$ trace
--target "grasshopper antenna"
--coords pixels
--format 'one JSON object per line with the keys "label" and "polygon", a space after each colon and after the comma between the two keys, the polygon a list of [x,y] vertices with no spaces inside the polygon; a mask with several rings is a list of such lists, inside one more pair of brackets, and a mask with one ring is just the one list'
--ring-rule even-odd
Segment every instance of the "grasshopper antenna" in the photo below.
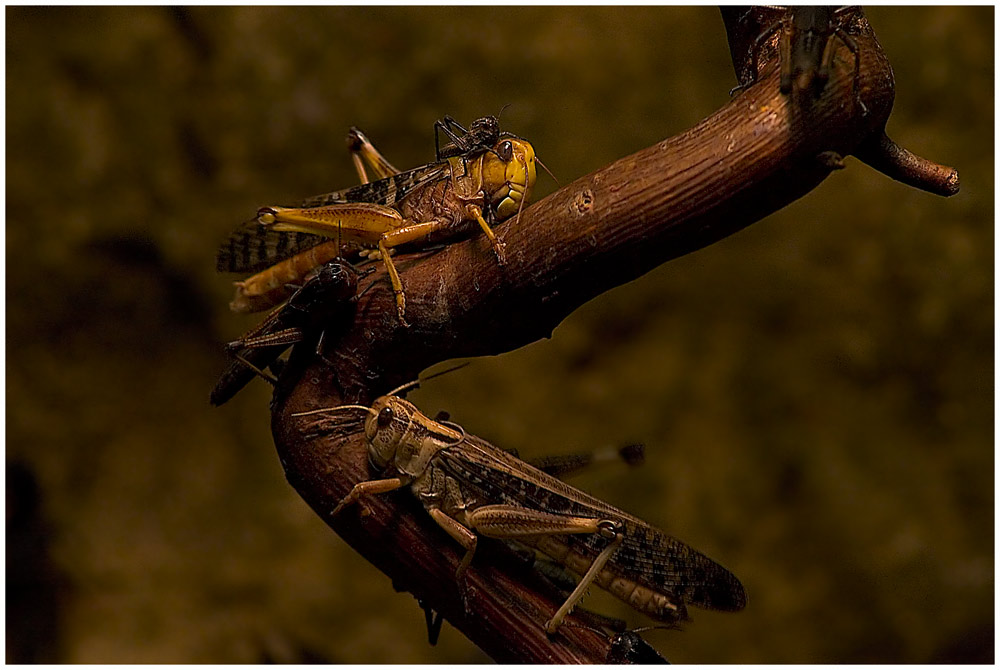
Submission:
{"label": "grasshopper antenna", "polygon": [[405,391],[419,387],[422,382],[428,382],[436,377],[440,377],[456,370],[460,370],[473,361],[465,361],[440,372],[436,372],[430,376],[422,379],[415,379],[411,382],[407,382],[386,393],[386,395],[397,395]]}
{"label": "grasshopper antenna", "polygon": [[467,361],[426,377],[422,380],[418,379],[408,382],[390,391],[385,395],[395,396],[402,392],[418,387],[422,383],[455,371],[470,365],[471,362]]}
{"label": "grasshopper antenna", "polygon": [[505,103],[501,108],[496,117],[498,123],[505,109],[506,109],[512,105],[512,103]]}
{"label": "grasshopper antenna", "polygon": [[[557,186],[562,186],[555,176],[536,155],[535,160],[552,179],[556,182]],[[496,117],[498,123],[505,109],[506,109],[512,105],[512,103],[506,103],[501,108]],[[503,134],[522,139],[511,133],[505,133]]]}
{"label": "grasshopper antenna", "polygon": [[524,207],[526,197],[522,196],[520,199],[520,202],[518,208],[517,216],[515,220],[515,225],[518,226],[520,225],[520,217]]}
{"label": "grasshopper antenna", "polygon": [[439,423],[453,429],[461,434],[461,437],[454,443],[455,445],[460,444],[466,440],[467,434],[463,426],[459,424],[447,420],[439,421]]}
{"label": "grasshopper antenna", "polygon": [[363,405],[349,404],[343,405],[295,413],[290,415],[296,417],[305,416],[314,414],[332,412],[345,409],[358,409],[363,410],[374,416],[378,414],[371,408]]}
{"label": "grasshopper antenna", "polygon": [[[471,362],[465,362],[429,376],[421,380],[414,380],[406,383],[394,389],[385,395],[391,396],[395,396],[401,392],[418,386],[422,381],[426,381],[455,371],[464,367],[468,366]],[[346,404],[337,406],[290,414],[295,417],[305,416],[314,414],[332,412],[347,409],[358,409],[363,410],[374,416],[378,414],[372,408],[367,406],[354,404]],[[465,432],[462,428],[461,431],[464,439]]]}
{"label": "grasshopper antenna", "polygon": [[536,155],[535,160],[536,163],[543,168],[544,171],[556,182],[557,186],[562,186],[558,180],[555,176],[540,159]]}
{"label": "grasshopper antenna", "polygon": [[435,378],[451,373],[468,366],[471,364],[471,361],[464,362],[435,373],[424,378],[422,381],[428,381]]}

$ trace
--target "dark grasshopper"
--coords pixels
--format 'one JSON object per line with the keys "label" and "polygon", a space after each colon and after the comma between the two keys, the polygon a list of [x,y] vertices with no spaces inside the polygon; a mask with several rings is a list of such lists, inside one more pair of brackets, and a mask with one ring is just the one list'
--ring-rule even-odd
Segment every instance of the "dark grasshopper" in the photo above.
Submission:
{"label": "dark grasshopper", "polygon": [[612,636],[610,649],[606,659],[606,664],[635,664],[639,665],[670,664],[667,660],[638,634],[648,628],[639,629],[623,631]]}
{"label": "dark grasshopper", "polygon": [[758,53],[763,44],[769,41],[777,30],[781,30],[778,43],[780,62],[780,89],[782,93],[807,92],[818,98],[828,80],[836,48],[836,36],[854,55],[854,94],[863,111],[867,112],[858,92],[861,54],[858,44],[843,27],[855,19],[860,10],[858,6],[795,6],[787,8],[784,15],[761,32],[752,47],[750,72],[752,79],[756,78]]}
{"label": "dark grasshopper", "polygon": [[405,294],[389,250],[402,245],[427,245],[482,231],[489,240],[501,265],[504,261],[503,246],[491,228],[494,224],[519,214],[535,182],[535,153],[529,142],[513,137],[500,137],[492,147],[481,146],[481,135],[468,134],[458,138],[461,147],[449,151],[446,158],[408,171],[385,175],[396,169],[375,150],[359,131],[353,130],[349,140],[362,180],[368,179],[361,162],[366,159],[380,179],[350,188],[305,199],[298,208],[266,207],[259,210],[256,219],[237,230],[219,250],[216,267],[221,271],[258,273],[236,285],[237,291],[230,308],[240,312],[264,309],[285,298],[284,285],[296,282],[305,271],[341,254],[341,243],[377,250],[386,267],[395,294],[399,319],[405,324]]}
{"label": "dark grasshopper", "polygon": [[348,315],[353,306],[357,291],[358,273],[351,264],[338,257],[326,263],[298,289],[284,305],[274,310],[264,321],[237,340],[227,344],[227,350],[234,359],[222,374],[211,394],[211,404],[221,405],[231,398],[257,375],[273,383],[277,381],[264,371],[290,346],[306,340],[315,340],[315,347],[319,349],[326,329]]}
{"label": "dark grasshopper", "polygon": [[371,407],[351,405],[302,413],[309,414],[359,408],[369,414],[364,426],[371,462],[384,478],[357,484],[332,512],[334,516],[362,497],[409,486],[436,523],[467,550],[455,574],[459,580],[475,554],[479,536],[518,541],[538,550],[583,578],[546,625],[547,632],[555,632],[592,583],[596,583],[632,607],[664,622],[675,623],[687,619],[687,606],[730,611],[742,610],[747,600],[742,584],[730,572],[696,550],[640,520],[553,477],[449,423],[436,422],[423,415],[413,404],[391,394],[378,398]]}
{"label": "dark grasshopper", "polygon": [[[435,122],[435,150],[438,161],[451,157],[469,155],[479,151],[491,149],[499,140],[501,136],[498,119],[492,116],[482,117],[473,121],[467,129],[447,114],[444,118]],[[450,142],[442,147],[440,143],[440,133],[444,133],[449,138]]]}
{"label": "dark grasshopper", "polygon": [[826,84],[836,48],[836,42],[832,39],[835,35],[854,55],[854,84],[856,96],[860,69],[860,51],[856,41],[841,27],[840,20],[857,9],[849,6],[842,7],[820,6],[799,6],[792,8],[790,17],[785,20],[782,33],[781,52],[782,65],[780,83],[780,90],[787,94],[793,90],[810,91],[817,97]]}

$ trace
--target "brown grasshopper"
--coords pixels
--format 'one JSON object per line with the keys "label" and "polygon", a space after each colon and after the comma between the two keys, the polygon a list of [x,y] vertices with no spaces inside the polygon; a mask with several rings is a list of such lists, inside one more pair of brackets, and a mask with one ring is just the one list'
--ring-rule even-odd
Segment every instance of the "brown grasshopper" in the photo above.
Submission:
{"label": "brown grasshopper", "polygon": [[687,605],[727,611],[741,610],[747,602],[743,586],[733,574],[693,548],[638,519],[551,476],[479,438],[468,434],[457,424],[434,421],[422,414],[412,403],[393,395],[409,385],[376,399],[372,406],[350,405],[304,412],[296,416],[358,408],[369,414],[364,426],[371,463],[384,474],[383,478],[357,484],[332,512],[334,516],[362,498],[408,486],[437,524],[466,550],[455,574],[459,581],[474,557],[479,536],[517,541],[536,549],[583,578],[544,627],[553,634],[594,582],[630,606],[659,620],[674,623],[687,619]]}
{"label": "brown grasshopper", "polygon": [[[525,460],[529,465],[560,479],[574,475],[593,466],[603,466],[618,462],[632,468],[644,464],[644,444],[631,443],[617,448],[608,447],[575,453],[545,456]],[[550,585],[568,595],[576,587],[577,581],[567,569],[543,555],[538,555],[532,548],[519,545],[515,540],[507,540],[508,548],[532,570]],[[429,644],[436,645],[443,621],[440,613],[434,611],[428,603],[418,599],[418,604],[424,612]],[[576,609],[577,614],[592,619],[596,631],[600,626],[616,632],[625,631],[626,622],[611,618],[586,610]],[[448,422],[448,412],[441,411],[435,417],[435,422]],[[518,452],[514,449],[503,449],[512,455],[519,458]],[[447,370],[439,374],[444,374],[452,370]]]}

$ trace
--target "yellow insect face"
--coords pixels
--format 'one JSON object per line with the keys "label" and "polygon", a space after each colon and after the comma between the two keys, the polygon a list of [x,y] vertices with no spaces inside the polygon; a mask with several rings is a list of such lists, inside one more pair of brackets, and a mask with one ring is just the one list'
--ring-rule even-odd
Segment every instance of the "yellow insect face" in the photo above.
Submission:
{"label": "yellow insect face", "polygon": [[482,164],[483,189],[488,194],[497,214],[497,218],[502,221],[516,214],[522,202],[529,198],[536,179],[535,154],[531,144],[523,140],[512,138],[503,138],[495,145],[494,152],[485,152]]}

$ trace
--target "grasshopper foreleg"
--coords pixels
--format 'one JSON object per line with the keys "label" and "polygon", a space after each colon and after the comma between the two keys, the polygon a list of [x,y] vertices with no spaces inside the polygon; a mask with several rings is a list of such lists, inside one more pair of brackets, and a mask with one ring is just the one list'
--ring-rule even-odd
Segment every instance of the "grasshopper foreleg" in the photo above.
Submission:
{"label": "grasshopper foreleg", "polygon": [[868,109],[861,99],[860,94],[859,82],[860,78],[860,59],[861,53],[857,42],[842,29],[838,27],[835,31],[835,35],[840,37],[844,44],[852,53],[854,57],[854,76],[852,89],[855,97],[855,102],[859,105],[863,116],[867,116]]}
{"label": "grasshopper foreleg", "polygon": [[792,87],[793,66],[792,59],[792,25],[787,20],[781,22],[781,34],[779,40],[779,51],[780,73],[779,90],[784,94],[791,93]]}
{"label": "grasshopper foreleg", "polygon": [[472,204],[465,205],[466,216],[477,221],[482,230],[489,240],[497,257],[498,262],[501,266],[505,265],[504,243],[499,240],[494,232],[484,218],[482,210],[478,205]]}
{"label": "grasshopper foreleg", "polygon": [[367,481],[358,483],[354,487],[340,502],[330,514],[331,518],[337,515],[347,506],[357,502],[364,496],[378,494],[395,490],[409,484],[410,480],[401,476],[386,479]]}

